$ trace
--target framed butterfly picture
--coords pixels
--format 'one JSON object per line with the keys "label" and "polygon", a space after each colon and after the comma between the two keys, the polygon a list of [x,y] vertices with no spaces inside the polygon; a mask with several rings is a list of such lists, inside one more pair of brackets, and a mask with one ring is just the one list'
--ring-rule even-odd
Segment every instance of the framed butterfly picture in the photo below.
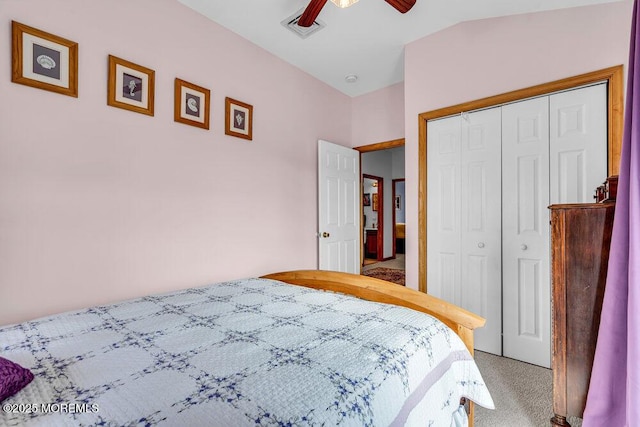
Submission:
{"label": "framed butterfly picture", "polygon": [[253,108],[253,106],[228,97],[225,97],[225,134],[230,135],[249,140],[252,140]]}

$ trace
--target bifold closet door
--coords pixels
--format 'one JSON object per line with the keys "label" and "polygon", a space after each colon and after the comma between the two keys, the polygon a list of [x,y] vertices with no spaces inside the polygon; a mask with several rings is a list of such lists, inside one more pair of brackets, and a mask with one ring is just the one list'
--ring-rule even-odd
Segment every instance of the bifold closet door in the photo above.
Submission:
{"label": "bifold closet door", "polygon": [[501,271],[500,206],[501,200],[500,149],[501,133],[499,108],[494,108],[429,122],[428,127],[429,142],[427,150],[428,162],[428,200],[427,209],[428,225],[427,274],[428,292],[480,315],[486,319],[486,326],[475,331],[475,349],[502,355],[501,328]]}
{"label": "bifold closet door", "polygon": [[475,331],[477,349],[546,367],[550,367],[551,349],[550,329],[551,299],[549,235],[549,213],[547,208],[550,204],[591,202],[594,189],[607,178],[607,84],[600,84],[427,122],[427,291],[432,294],[487,318],[486,326]]}
{"label": "bifold closet door", "polygon": [[461,213],[460,188],[460,115],[428,122],[427,127],[428,138],[427,151],[427,180],[428,184],[427,193],[427,293],[457,305],[461,305],[462,290],[460,276],[460,217]]}
{"label": "bifold closet door", "polygon": [[502,111],[503,142],[502,148],[503,198],[502,206],[503,266],[503,350],[505,356],[550,368],[551,348],[551,292],[549,242],[549,212],[547,208],[550,204],[592,202],[594,189],[607,178],[607,85],[601,84],[567,91],[503,106]]}
{"label": "bifold closet door", "polygon": [[549,156],[549,97],[542,97],[502,106],[502,162],[503,184],[502,188],[503,302],[503,354],[508,357],[550,368],[550,285],[549,254]]}
{"label": "bifold closet door", "polygon": [[608,177],[607,170],[607,87],[606,82],[596,85],[550,95],[550,204],[585,203],[592,203],[595,189]]}

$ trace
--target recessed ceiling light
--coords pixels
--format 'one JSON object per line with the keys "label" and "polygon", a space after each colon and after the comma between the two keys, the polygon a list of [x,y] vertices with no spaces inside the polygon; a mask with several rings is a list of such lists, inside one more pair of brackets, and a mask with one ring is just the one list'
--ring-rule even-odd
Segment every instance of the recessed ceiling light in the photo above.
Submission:
{"label": "recessed ceiling light", "polygon": [[348,83],[354,83],[358,80],[358,76],[354,74],[350,74],[352,75],[348,75],[345,77],[345,81]]}

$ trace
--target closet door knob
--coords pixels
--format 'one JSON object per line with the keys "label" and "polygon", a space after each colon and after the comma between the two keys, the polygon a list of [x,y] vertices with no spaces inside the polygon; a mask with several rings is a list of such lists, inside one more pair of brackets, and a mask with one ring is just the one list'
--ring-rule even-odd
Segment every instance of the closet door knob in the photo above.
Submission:
{"label": "closet door knob", "polygon": [[479,242],[477,246],[479,247],[477,248],[484,248],[485,246],[486,245],[482,242]]}
{"label": "closet door knob", "polygon": [[522,250],[527,250],[528,248],[529,247],[525,244],[522,244],[521,247]]}

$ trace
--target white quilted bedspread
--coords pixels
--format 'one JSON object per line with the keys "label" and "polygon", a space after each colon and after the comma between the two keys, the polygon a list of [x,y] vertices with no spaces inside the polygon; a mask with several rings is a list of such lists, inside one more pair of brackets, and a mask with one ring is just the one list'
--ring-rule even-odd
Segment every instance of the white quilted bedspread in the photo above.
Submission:
{"label": "white quilted bedspread", "polygon": [[440,321],[416,311],[262,279],[244,279],[71,312],[0,328],[0,355],[32,370],[36,379],[22,391],[3,402],[0,418],[1,426],[60,426],[73,425],[136,426],[141,425],[196,426],[375,426],[398,425],[449,427],[462,395],[486,407],[493,408],[493,402],[479,372],[461,340]]}

